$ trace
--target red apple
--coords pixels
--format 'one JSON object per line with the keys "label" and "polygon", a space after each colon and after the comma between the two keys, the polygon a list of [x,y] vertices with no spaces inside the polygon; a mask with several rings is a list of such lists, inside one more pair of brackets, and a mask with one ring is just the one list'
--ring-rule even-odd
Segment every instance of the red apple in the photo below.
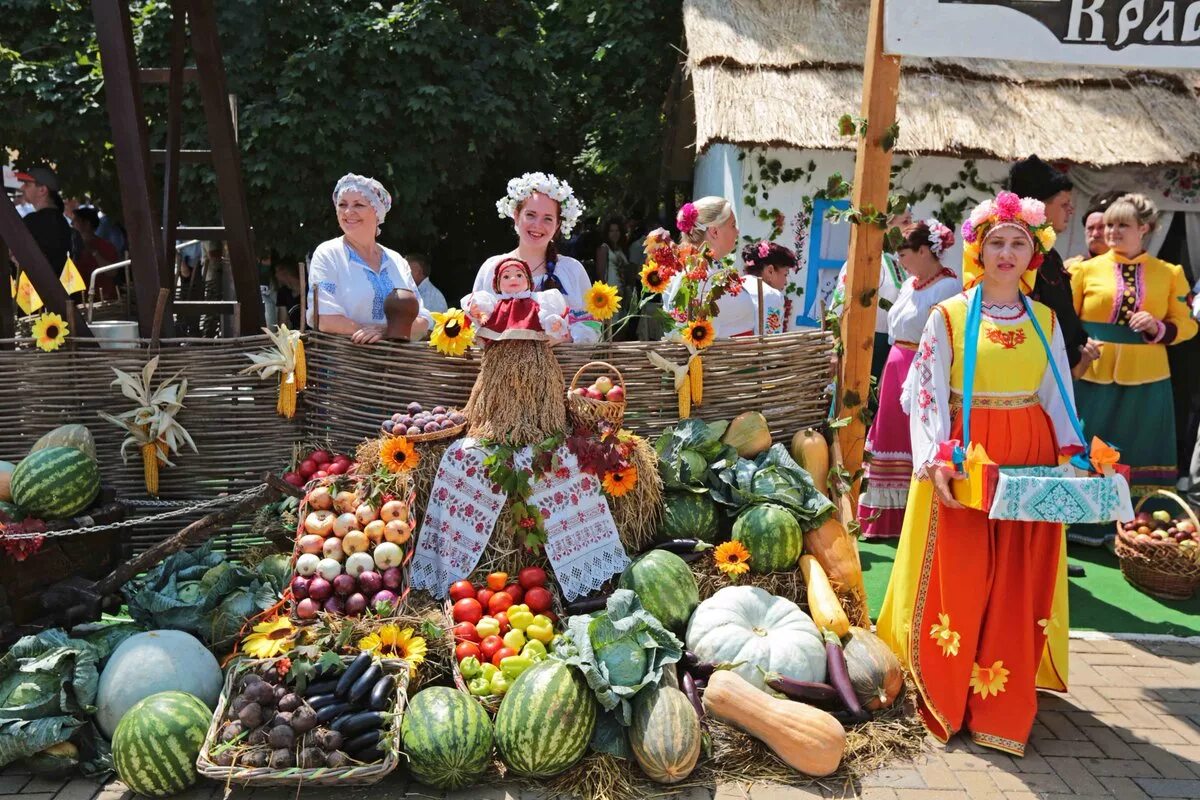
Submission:
{"label": "red apple", "polygon": [[477,623],[483,615],[483,608],[477,600],[469,598],[465,598],[456,602],[453,607],[453,618],[456,623],[461,622],[469,622],[473,624]]}
{"label": "red apple", "polygon": [[323,479],[328,477],[328,473],[323,469],[320,469],[313,473],[311,477],[315,480]]}
{"label": "red apple", "polygon": [[345,474],[349,466],[341,462],[332,462],[325,467],[325,472],[329,475],[340,475]]}
{"label": "red apple", "polygon": [[494,653],[491,659],[491,663],[497,667],[499,667],[502,660],[505,658],[518,655],[517,651],[508,647],[503,647]]}
{"label": "red apple", "polygon": [[585,390],[585,396],[591,399],[603,401],[606,396],[597,389],[593,387],[590,387]]}
{"label": "red apple", "polygon": [[460,580],[451,585],[449,593],[450,598],[454,602],[467,598],[476,598],[476,592],[474,587],[468,580]]}
{"label": "red apple", "polygon": [[535,586],[526,591],[524,598],[525,604],[528,605],[530,610],[536,614],[545,612],[551,609],[553,602],[551,593],[543,587],[539,586]]}
{"label": "red apple", "polygon": [[505,611],[515,603],[514,598],[506,592],[501,591],[496,593],[488,600],[488,611],[491,615],[495,616],[501,612]]}
{"label": "red apple", "polygon": [[619,386],[615,386],[605,394],[605,399],[610,402],[623,402],[625,399],[625,391],[623,387]]}
{"label": "red apple", "polygon": [[547,579],[545,571],[541,567],[532,566],[521,569],[518,576],[518,582],[525,591],[535,586],[544,586]]}
{"label": "red apple", "polygon": [[504,647],[503,641],[499,635],[492,635],[484,638],[479,644],[479,648],[484,661],[491,661],[493,655]]}
{"label": "red apple", "polygon": [[512,598],[514,604],[521,604],[526,593],[518,583],[512,583],[503,588],[504,593],[509,594]]}
{"label": "red apple", "polygon": [[304,477],[309,477],[316,472],[319,467],[312,459],[306,459],[299,464],[297,471]]}
{"label": "red apple", "polygon": [[303,476],[297,472],[288,472],[283,475],[283,480],[291,485],[301,488],[304,486],[306,482]]}
{"label": "red apple", "polygon": [[571,390],[571,394],[578,396],[586,396],[586,389],[583,387],[577,387]]}
{"label": "red apple", "polygon": [[455,625],[453,629],[456,642],[470,642],[477,643],[482,640],[473,623],[464,621]]}
{"label": "red apple", "polygon": [[460,662],[465,659],[472,656],[478,659],[482,659],[482,653],[478,643],[467,641],[463,641],[457,645],[455,652],[456,660]]}

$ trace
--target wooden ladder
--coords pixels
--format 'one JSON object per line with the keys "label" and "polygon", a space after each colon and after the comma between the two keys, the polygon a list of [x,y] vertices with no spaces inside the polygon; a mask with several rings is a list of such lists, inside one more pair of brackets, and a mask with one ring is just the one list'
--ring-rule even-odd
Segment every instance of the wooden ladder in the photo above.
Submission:
{"label": "wooden ladder", "polygon": [[[231,302],[174,302],[176,239],[225,240],[236,297],[237,327],[255,333],[264,323],[257,274],[257,265],[243,184],[241,160],[212,0],[173,0],[169,67],[138,69],[128,5],[125,0],[92,0],[128,239],[141,336],[174,335],[174,314],[231,313]],[[179,171],[181,163],[207,163],[213,167],[223,225],[190,228],[179,224]],[[198,85],[209,139],[210,150],[181,150],[184,82]],[[142,107],[142,84],[166,84],[168,93],[166,142],[163,149],[148,149],[148,122]],[[169,289],[161,332],[153,330],[160,287]],[[152,162],[165,165],[161,203],[157,204]],[[189,45],[196,66],[186,66]]]}

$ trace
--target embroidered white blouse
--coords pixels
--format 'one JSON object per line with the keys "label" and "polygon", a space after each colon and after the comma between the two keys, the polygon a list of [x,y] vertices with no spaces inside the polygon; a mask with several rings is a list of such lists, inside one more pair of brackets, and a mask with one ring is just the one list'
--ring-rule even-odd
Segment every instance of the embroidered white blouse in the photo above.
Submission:
{"label": "embroidered white blouse", "polygon": [[[746,283],[737,295],[725,294],[716,300],[717,313],[714,322],[715,338],[724,339],[754,334],[757,326],[756,291],[754,299],[750,298]],[[669,309],[684,277],[683,273],[678,273],[670,279],[662,295],[663,309]],[[743,275],[744,279],[750,277]]]}
{"label": "embroidered white blouse", "polygon": [[[891,307],[898,297],[906,275],[895,256],[885,253],[881,259],[877,298],[876,333],[888,333],[888,315]],[[845,299],[848,261],[842,267],[829,303],[829,312],[840,318],[845,310]]]}
{"label": "embroidered white blouse", "polygon": [[432,330],[433,320],[423,303],[407,261],[397,252],[381,245],[382,256],[380,270],[376,272],[339,236],[316,247],[309,264],[308,324],[313,324],[314,293],[318,301],[317,310],[320,315],[341,315],[361,325],[386,325],[384,303],[389,293],[396,289],[405,289],[413,292],[419,303],[419,316],[425,318]]}
{"label": "embroidered white blouse", "polygon": [[[555,266],[555,276],[562,286],[569,310],[569,323],[571,340],[577,343],[593,343],[599,341],[601,324],[586,311],[584,298],[592,283],[586,271],[580,262],[570,257],[559,255]],[[473,292],[492,292],[495,267],[506,255],[498,255],[487,259],[479,269],[473,287]],[[540,290],[545,279],[544,275],[535,277],[535,289]],[[623,304],[630,300],[625,298]]]}
{"label": "embroidered white blouse", "polygon": [[[951,368],[954,351],[941,314],[930,313],[925,323],[916,358],[902,389],[901,405],[909,416],[914,472],[921,477],[927,477],[927,468],[937,461],[939,446],[951,438]],[[1082,444],[1075,432],[1068,411],[1051,370],[1046,367],[1037,391],[1038,401],[1049,417],[1059,449]],[[1028,317],[1021,306],[992,306],[985,303],[982,308],[983,318],[1001,330],[1022,325]],[[1052,333],[1047,332],[1052,356],[1073,406],[1074,398],[1069,365],[1060,326],[1054,324]],[[945,303],[968,303],[977,287],[950,298]],[[994,393],[994,396],[1023,396],[1023,390],[1010,393]],[[1034,346],[1041,347],[1040,341],[1034,341]]]}
{"label": "embroidered white blouse", "polygon": [[[768,285],[757,276],[748,275],[744,277],[743,291],[750,299],[754,306],[754,326],[753,331],[756,336],[762,333],[769,335],[783,333],[785,328],[785,296],[783,292]],[[759,292],[758,288],[760,283],[762,287],[762,303],[761,316],[759,308]],[[763,322],[764,331],[760,332],[759,327],[760,315]]]}
{"label": "embroidered white blouse", "polygon": [[961,292],[961,281],[952,273],[940,275],[932,282],[919,289],[916,288],[916,279],[911,276],[905,280],[894,303],[888,313],[888,334],[890,343],[905,342],[916,344],[920,339],[931,311],[935,305]]}

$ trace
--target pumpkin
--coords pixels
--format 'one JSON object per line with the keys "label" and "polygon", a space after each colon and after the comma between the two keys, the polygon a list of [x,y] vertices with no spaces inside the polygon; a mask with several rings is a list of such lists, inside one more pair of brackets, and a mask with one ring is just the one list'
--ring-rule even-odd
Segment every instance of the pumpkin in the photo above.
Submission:
{"label": "pumpkin", "polygon": [[[678,689],[663,686],[657,687],[650,686],[639,692],[633,700],[633,716],[628,732],[630,748],[637,763],[651,780],[664,784],[677,783],[687,778],[693,771],[701,753],[702,733],[698,715],[690,700]],[[675,672],[669,667],[665,672]]]}
{"label": "pumpkin", "polygon": [[863,708],[872,711],[890,707],[903,689],[904,680],[900,662],[889,646],[873,633],[858,627],[851,627],[849,638],[842,647],[851,684]]}
{"label": "pumpkin", "polygon": [[850,622],[823,569],[814,556],[804,555],[799,560],[799,565],[806,586],[809,611],[819,629],[832,631],[840,638],[845,636],[850,630]]}
{"label": "pumpkin", "polygon": [[847,591],[855,594],[865,606],[866,594],[862,571],[856,544],[841,522],[831,516],[817,528],[804,533],[803,552],[813,556],[821,566],[836,590]]}
{"label": "pumpkin", "polygon": [[8,503],[12,503],[11,484],[12,473],[15,469],[15,465],[9,462],[4,461],[0,461],[0,501]]}
{"label": "pumpkin", "polygon": [[732,671],[716,671],[709,679],[702,701],[706,713],[762,741],[783,761],[794,769],[805,774],[818,777],[830,775],[837,770],[846,747],[846,733],[842,725],[830,714],[807,704],[773,697],[757,689]]}
{"label": "pumpkin", "polygon": [[752,459],[769,449],[773,444],[767,420],[760,411],[749,411],[739,415],[732,420],[721,439],[722,443],[732,446],[742,458]]}
{"label": "pumpkin", "polygon": [[739,664],[734,670],[754,686],[765,691],[764,673],[776,673],[800,681],[823,682],[826,676],[826,656],[823,637],[812,619],[790,600],[772,595],[761,588],[749,586],[728,586],[700,604],[692,616],[687,628],[686,646],[704,662]]}
{"label": "pumpkin", "polygon": [[808,428],[796,433],[792,438],[790,450],[793,459],[810,474],[818,491],[828,497],[828,475],[830,467],[829,448],[824,436],[813,428]]}

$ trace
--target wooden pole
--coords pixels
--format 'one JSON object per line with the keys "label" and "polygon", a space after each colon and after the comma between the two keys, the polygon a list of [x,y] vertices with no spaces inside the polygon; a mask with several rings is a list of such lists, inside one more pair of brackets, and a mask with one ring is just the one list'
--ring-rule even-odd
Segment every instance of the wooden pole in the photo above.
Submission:
{"label": "wooden pole", "polygon": [[[842,330],[844,348],[838,385],[837,416],[850,418],[850,423],[840,429],[838,435],[847,473],[854,476],[861,468],[866,429],[862,418],[868,400],[877,303],[879,266],[882,257],[884,230],[875,223],[853,225],[849,249],[845,307]],[[866,133],[859,141],[853,186],[852,207],[862,213],[874,211],[886,214],[890,179],[891,153],[883,147],[883,140],[896,119],[900,69],[900,59],[883,53],[884,0],[871,0],[861,113],[867,122]],[[859,480],[854,480],[850,489],[851,500],[856,506]]]}

